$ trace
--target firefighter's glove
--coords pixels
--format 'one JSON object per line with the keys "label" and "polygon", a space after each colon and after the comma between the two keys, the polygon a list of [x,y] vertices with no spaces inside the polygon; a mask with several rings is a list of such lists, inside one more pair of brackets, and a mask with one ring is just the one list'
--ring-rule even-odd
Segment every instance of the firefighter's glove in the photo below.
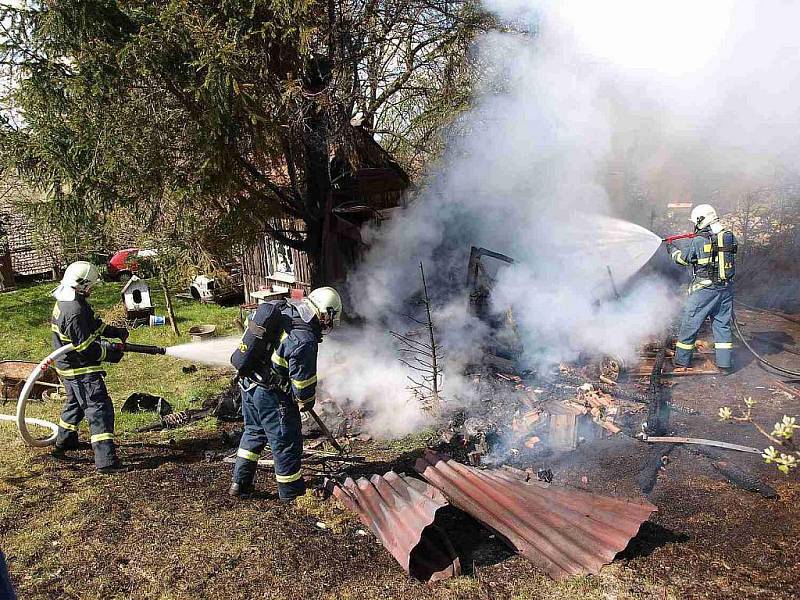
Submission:
{"label": "firefighter's glove", "polygon": [[100,340],[100,345],[104,352],[105,357],[103,360],[110,363],[118,363],[122,360],[124,353],[120,346],[105,340]]}
{"label": "firefighter's glove", "polygon": [[300,411],[305,412],[310,410],[314,408],[315,404],[315,400],[316,399],[312,398],[305,401],[298,401]]}
{"label": "firefighter's glove", "polygon": [[106,337],[119,339],[120,341],[124,342],[129,338],[129,333],[127,329],[123,327],[106,326],[105,330],[103,335]]}

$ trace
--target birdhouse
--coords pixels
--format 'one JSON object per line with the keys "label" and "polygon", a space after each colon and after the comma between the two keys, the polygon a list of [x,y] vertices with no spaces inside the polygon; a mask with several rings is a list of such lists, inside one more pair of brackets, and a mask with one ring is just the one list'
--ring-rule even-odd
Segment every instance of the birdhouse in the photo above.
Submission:
{"label": "birdhouse", "polygon": [[147,282],[134,275],[127,283],[122,291],[122,298],[125,306],[127,318],[131,320],[142,319],[146,319],[155,312],[151,300],[150,290]]}

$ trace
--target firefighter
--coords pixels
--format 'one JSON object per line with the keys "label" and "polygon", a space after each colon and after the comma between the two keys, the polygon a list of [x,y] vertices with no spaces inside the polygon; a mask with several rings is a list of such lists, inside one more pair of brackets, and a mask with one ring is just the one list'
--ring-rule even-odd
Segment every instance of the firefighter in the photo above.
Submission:
{"label": "firefighter", "polygon": [[736,241],[734,234],[722,226],[713,207],[705,204],[694,207],[689,220],[694,223],[696,236],[690,239],[689,245],[684,249],[675,248],[669,245],[667,249],[675,263],[692,268],[693,274],[688,293],[676,346],[676,353],[673,361],[676,367],[685,368],[689,366],[699,330],[707,318],[711,318],[715,345],[716,364],[726,375],[732,371],[732,338],[731,323],[733,311]]}
{"label": "firefighter", "polygon": [[51,326],[53,349],[72,343],[75,349],[56,359],[55,367],[66,389],[66,400],[62,410],[53,456],[63,458],[66,452],[78,448],[78,426],[85,416],[88,422],[96,469],[103,474],[113,474],[129,470],[117,460],[114,439],[114,409],[104,382],[105,369],[102,362],[117,363],[122,359],[123,352],[101,336],[126,341],[128,330],[104,324],[94,313],[88,302],[92,289],[99,281],[99,271],[90,262],[78,261],[68,266],[59,285],[52,294],[57,300],[52,312]]}
{"label": "firefighter", "polygon": [[302,442],[300,413],[313,408],[317,381],[317,350],[323,336],[340,322],[342,307],[341,297],[332,287],[322,287],[312,291],[308,297],[297,303],[287,303],[280,312],[281,325],[279,337],[269,346],[273,350],[267,368],[270,372],[242,378],[240,385],[242,392],[242,410],[245,427],[239,447],[229,494],[236,497],[248,497],[253,493],[257,462],[262,451],[268,443],[273,455],[279,499],[288,502],[305,493],[305,484],[301,470]]}

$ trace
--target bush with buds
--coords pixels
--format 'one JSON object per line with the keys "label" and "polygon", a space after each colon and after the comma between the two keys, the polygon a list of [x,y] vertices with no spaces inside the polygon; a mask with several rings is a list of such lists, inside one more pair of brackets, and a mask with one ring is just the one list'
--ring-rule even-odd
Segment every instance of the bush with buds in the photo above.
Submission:
{"label": "bush with buds", "polygon": [[[757,402],[750,397],[744,399],[745,409],[739,408],[740,416],[734,416],[733,411],[727,406],[720,408],[718,414],[720,421],[750,422],[757,430],[775,444],[764,449],[761,455],[767,464],[775,464],[778,470],[786,474],[799,465],[800,451],[794,440],[794,431],[800,428],[795,417],[784,415],[781,421],[776,423],[770,433],[757,423],[753,418],[752,412]],[[776,449],[775,445],[780,446],[780,450]]]}

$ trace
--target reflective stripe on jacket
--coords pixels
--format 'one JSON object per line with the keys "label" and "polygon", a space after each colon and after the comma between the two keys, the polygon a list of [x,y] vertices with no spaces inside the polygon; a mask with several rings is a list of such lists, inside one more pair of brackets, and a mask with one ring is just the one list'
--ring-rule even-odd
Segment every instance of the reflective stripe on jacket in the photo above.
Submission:
{"label": "reflective stripe on jacket", "polygon": [[688,293],[718,284],[726,284],[728,280],[732,280],[735,273],[735,253],[720,250],[714,251],[714,245],[718,248],[730,248],[736,245],[736,238],[732,232],[724,230],[716,234],[707,229],[689,240],[688,246],[684,249],[674,249],[671,253],[672,260],[680,265],[692,267],[693,277]]}
{"label": "reflective stripe on jacket", "polygon": [[316,390],[317,378],[317,359],[318,345],[321,338],[321,331],[317,319],[307,324],[302,321],[297,310],[289,304],[282,312],[284,319],[283,333],[278,344],[271,357],[272,369],[280,378],[289,382],[293,395],[298,402],[302,404],[314,398]]}
{"label": "reflective stripe on jacket", "polygon": [[98,318],[83,296],[77,295],[75,301],[57,301],[53,309],[51,321],[52,343],[54,349],[58,349],[65,345],[71,343],[76,349],[56,359],[56,369],[60,376],[70,378],[84,374],[105,371],[101,364],[105,357],[105,350],[99,343],[100,336],[106,332],[107,326]]}

